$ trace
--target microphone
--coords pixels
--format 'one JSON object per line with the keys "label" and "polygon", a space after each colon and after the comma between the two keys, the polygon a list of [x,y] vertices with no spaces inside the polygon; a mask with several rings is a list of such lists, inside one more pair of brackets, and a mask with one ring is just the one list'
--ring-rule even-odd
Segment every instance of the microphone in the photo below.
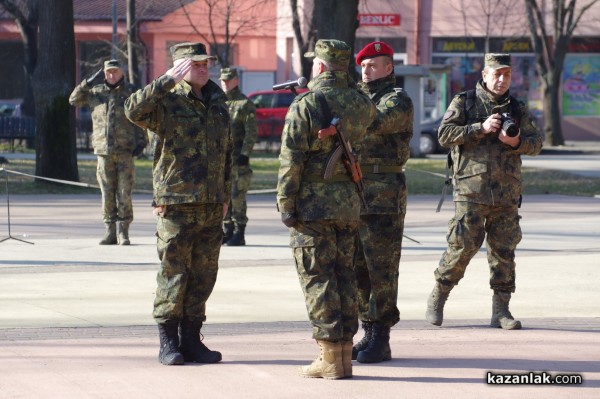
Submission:
{"label": "microphone", "polygon": [[300,77],[298,80],[285,82],[283,83],[273,85],[272,89],[275,91],[277,90],[290,89],[296,87],[296,86],[301,87],[305,87],[307,83],[307,79],[304,77]]}

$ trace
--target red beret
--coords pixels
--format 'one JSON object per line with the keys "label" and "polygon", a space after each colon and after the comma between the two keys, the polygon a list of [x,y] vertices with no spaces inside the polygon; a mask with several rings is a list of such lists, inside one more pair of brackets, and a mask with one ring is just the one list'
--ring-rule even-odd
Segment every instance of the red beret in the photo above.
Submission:
{"label": "red beret", "polygon": [[379,41],[367,44],[357,55],[356,60],[356,64],[360,65],[363,59],[376,57],[381,56],[388,56],[393,58],[394,51],[389,45],[384,42]]}

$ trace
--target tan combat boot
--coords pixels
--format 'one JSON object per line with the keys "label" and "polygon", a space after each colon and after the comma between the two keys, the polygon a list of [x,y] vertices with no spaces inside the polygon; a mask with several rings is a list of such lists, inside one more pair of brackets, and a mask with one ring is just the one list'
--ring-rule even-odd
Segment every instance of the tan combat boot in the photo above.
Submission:
{"label": "tan combat boot", "polygon": [[426,320],[432,324],[437,326],[441,326],[443,319],[443,312],[444,306],[449,294],[453,287],[453,285],[446,285],[436,281],[434,288],[429,297],[427,304],[426,316]]}
{"label": "tan combat boot", "polygon": [[494,291],[492,307],[492,316],[490,326],[510,330],[521,329],[522,326],[520,321],[514,319],[509,310],[509,304],[511,297],[511,293],[509,292]]}
{"label": "tan combat boot", "polygon": [[129,223],[127,222],[120,222],[118,223],[119,231],[118,237],[119,239],[119,244],[122,245],[130,245],[130,242],[128,233]]}
{"label": "tan combat boot", "polygon": [[113,245],[117,244],[116,225],[115,223],[105,223],[106,227],[106,231],[104,236],[102,239],[99,243],[101,245]]}
{"label": "tan combat boot", "polygon": [[320,354],[318,358],[313,361],[313,363],[307,366],[302,366],[300,370],[300,375],[304,377],[311,378],[339,379],[344,377],[344,368],[342,362],[342,347],[340,342],[333,342],[317,340],[317,342],[320,348]]}
{"label": "tan combat boot", "polygon": [[353,341],[341,341],[342,349],[342,361],[344,372],[344,378],[351,378],[353,374],[352,373],[352,355]]}

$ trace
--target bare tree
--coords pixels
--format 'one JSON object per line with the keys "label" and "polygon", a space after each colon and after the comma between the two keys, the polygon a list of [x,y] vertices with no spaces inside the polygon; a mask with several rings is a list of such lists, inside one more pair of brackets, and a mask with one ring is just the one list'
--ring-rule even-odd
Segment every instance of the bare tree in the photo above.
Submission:
{"label": "bare tree", "polygon": [[[232,51],[236,38],[242,34],[255,31],[259,31],[265,27],[274,24],[273,18],[263,16],[265,7],[274,7],[276,3],[272,0],[203,0],[186,5],[180,0],[181,6],[191,27],[198,36],[209,45],[211,54],[217,57],[218,63],[223,67],[229,67],[232,62]],[[199,29],[199,27],[208,27],[207,31]]]}
{"label": "bare tree", "polygon": [[[514,29],[515,25],[514,20],[511,26],[510,19],[514,16],[513,11],[521,0],[478,0],[478,6],[473,5],[475,1],[459,0],[458,5],[451,1],[449,5],[461,14],[462,22],[465,37],[472,37],[471,32],[483,32],[485,41],[484,46],[484,52],[490,52],[490,38],[495,35],[500,36],[505,36],[504,32],[512,27]],[[472,12],[478,12],[475,18]]]}
{"label": "bare tree", "polygon": [[38,38],[37,34],[38,28],[38,0],[0,0],[0,7],[2,7],[14,18],[20,33],[24,48],[24,56],[25,88],[22,110],[23,115],[31,116],[35,116],[35,109],[31,79],[37,63],[38,48],[37,43]]}
{"label": "bare tree", "polygon": [[64,0],[46,0],[39,6],[39,42],[38,61],[33,76],[36,111],[36,174],[40,176],[79,181],[76,152],[74,108],[70,106],[68,99],[75,82],[75,48],[73,10],[73,2]]}
{"label": "bare tree", "polygon": [[[312,65],[312,61],[301,56],[316,44],[316,32],[312,25],[313,19],[308,16],[306,10],[298,7],[298,0],[290,0],[290,3],[292,15],[292,26],[296,40],[300,55],[301,75],[308,79],[310,77]],[[302,27],[302,20],[308,25],[306,29],[306,38],[303,34]]]}
{"label": "bare tree", "polygon": [[536,59],[536,69],[541,80],[543,95],[544,121],[544,131],[547,145],[564,145],[561,121],[560,94],[561,76],[568,47],[574,32],[584,13],[592,7],[599,0],[592,0],[577,8],[577,0],[552,0],[552,32],[547,32],[545,18],[539,0],[525,0],[527,16],[529,20],[530,34]]}

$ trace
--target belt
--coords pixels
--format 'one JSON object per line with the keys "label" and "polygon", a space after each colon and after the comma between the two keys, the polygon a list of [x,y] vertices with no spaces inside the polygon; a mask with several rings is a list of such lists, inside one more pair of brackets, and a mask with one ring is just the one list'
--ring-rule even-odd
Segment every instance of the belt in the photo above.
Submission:
{"label": "belt", "polygon": [[404,170],[403,166],[395,165],[387,165],[372,164],[368,165],[361,165],[361,169],[363,173],[376,173],[374,174],[383,173],[402,173]]}
{"label": "belt", "polygon": [[349,175],[345,174],[337,174],[328,179],[324,179],[322,175],[311,174],[307,174],[302,176],[302,181],[306,182],[319,183],[327,183],[338,182],[351,181]]}

